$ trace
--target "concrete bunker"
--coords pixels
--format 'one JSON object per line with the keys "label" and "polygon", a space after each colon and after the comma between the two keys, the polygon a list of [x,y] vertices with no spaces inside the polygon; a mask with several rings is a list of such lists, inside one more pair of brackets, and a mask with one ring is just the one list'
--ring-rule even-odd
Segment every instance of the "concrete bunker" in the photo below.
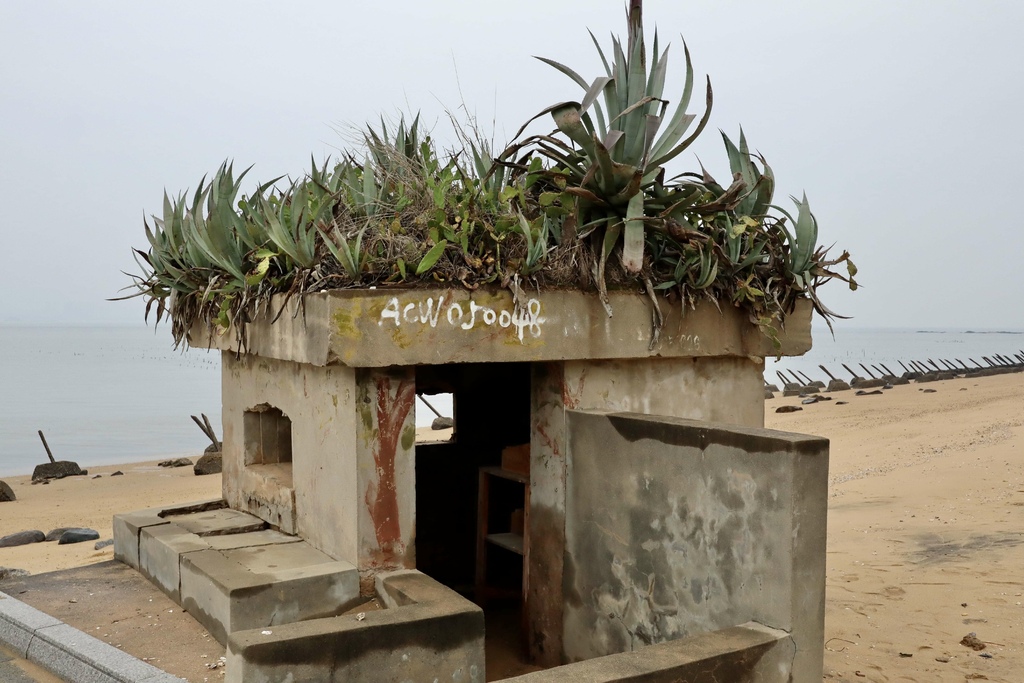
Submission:
{"label": "concrete bunker", "polygon": [[[720,656],[738,672],[736,680],[820,681],[823,622],[827,441],[763,430],[763,356],[803,354],[810,346],[810,307],[803,301],[787,318],[776,346],[736,309],[705,304],[685,313],[667,310],[661,336],[652,346],[650,300],[629,293],[611,293],[615,317],[609,318],[597,296],[568,291],[548,291],[519,305],[507,291],[415,290],[394,292],[359,290],[306,295],[302,303],[277,301],[285,309],[277,319],[247,322],[242,348],[235,330],[219,336],[195,329],[189,343],[222,349],[225,504],[299,540],[307,556],[342,564],[358,582],[334,580],[330,615],[295,608],[304,618],[273,630],[282,647],[263,646],[259,636],[223,628],[229,649],[229,680],[273,680],[285,671],[275,652],[310,653],[310,659],[286,664],[306,681],[334,681],[353,672],[302,643],[370,643],[370,626],[400,630],[410,647],[447,653],[429,676],[482,681],[483,618],[458,616],[481,636],[435,643],[431,619],[473,613],[464,598],[487,606],[492,595],[523,607],[513,617],[531,663],[549,670],[528,674],[522,680],[560,680],[562,669],[609,657],[616,661],[576,671],[622,670],[622,677],[637,676],[656,660],[628,657],[640,650],[661,653],[654,682]],[[455,395],[454,438],[443,443],[415,443],[415,395],[440,392]],[[361,595],[383,598],[381,585],[423,586],[429,600],[388,598],[403,611],[355,625],[342,611]],[[190,551],[182,556],[182,586],[222,560]],[[395,676],[415,676],[391,655],[384,657]],[[471,324],[453,311],[477,311]]]}

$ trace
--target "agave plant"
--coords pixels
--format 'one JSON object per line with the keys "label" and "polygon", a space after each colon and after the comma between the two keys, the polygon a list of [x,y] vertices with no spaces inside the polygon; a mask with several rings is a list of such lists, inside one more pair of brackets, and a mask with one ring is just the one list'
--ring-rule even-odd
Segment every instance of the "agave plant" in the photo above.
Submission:
{"label": "agave plant", "polygon": [[[705,168],[666,179],[666,165],[689,147],[707,125],[713,101],[709,80],[702,116],[688,113],[695,80],[690,55],[684,42],[685,82],[673,109],[664,97],[669,54],[655,33],[651,54],[645,48],[641,0],[631,0],[627,11],[628,37],[624,43],[614,37],[607,52],[591,33],[605,72],[589,82],[572,69],[551,59],[540,58],[580,86],[583,97],[546,108],[532,120],[550,114],[557,130],[519,140],[527,126],[497,158],[474,126],[470,137],[457,127],[461,147],[441,154],[417,117],[365,130],[362,150],[344,154],[339,162],[312,163],[308,173],[278,189],[278,178],[239,198],[248,169],[236,177],[227,161],[191,194],[164,198],[163,215],[144,222],[149,249],[134,251],[141,272],[130,285],[159,319],[169,313],[177,344],[197,321],[244,331],[244,323],[262,310],[276,293],[296,294],[336,287],[426,283],[475,287],[529,278],[534,285],[596,289],[611,315],[606,282],[647,291],[656,309],[653,343],[657,340],[661,300],[692,306],[698,297],[742,307],[769,335],[797,298],[807,297],[827,320],[837,316],[821,303],[816,289],[834,277],[857,287],[848,252],[833,260],[817,243],[818,222],[804,196],[792,214],[774,205],[775,175],[764,158],[750,150],[742,129],[736,143],[722,133],[732,181],[720,185]],[[846,276],[832,269],[846,261]]]}
{"label": "agave plant", "polygon": [[[693,87],[693,68],[685,43],[686,82],[673,116],[665,123],[669,102],[663,98],[668,62],[668,47],[661,53],[655,33],[651,67],[648,71],[642,20],[642,0],[631,0],[628,12],[629,33],[626,48],[613,36],[611,64],[596,38],[591,34],[607,73],[588,84],[574,69],[550,59],[539,58],[576,82],[586,91],[582,100],[553,104],[531,120],[550,113],[558,129],[570,142],[548,135],[536,135],[508,148],[502,156],[506,160],[528,145],[566,171],[572,182],[564,191],[576,197],[581,238],[597,229],[601,235],[600,270],[622,236],[622,263],[628,273],[639,273],[643,265],[645,223],[650,216],[662,213],[667,205],[679,210],[681,201],[699,198],[688,187],[683,193],[666,191],[659,180],[664,178],[663,165],[680,154],[701,134],[711,113],[712,91],[708,80],[705,112],[694,131],[683,140],[696,116],[687,112]],[[648,206],[649,197],[657,200],[656,207]],[[595,109],[596,126],[588,110]]]}

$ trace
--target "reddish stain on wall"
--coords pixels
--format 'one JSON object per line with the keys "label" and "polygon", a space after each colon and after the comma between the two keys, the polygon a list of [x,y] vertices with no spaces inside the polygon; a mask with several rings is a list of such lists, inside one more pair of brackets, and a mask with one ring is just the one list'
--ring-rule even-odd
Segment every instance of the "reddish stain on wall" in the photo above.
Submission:
{"label": "reddish stain on wall", "polygon": [[378,475],[378,484],[367,491],[366,502],[375,533],[378,548],[375,554],[379,566],[393,566],[406,551],[401,536],[399,509],[395,477],[396,458],[403,428],[415,401],[415,383],[404,379],[399,382],[396,390],[392,393],[390,377],[381,376],[376,379],[376,418],[378,430],[378,437],[372,451]]}

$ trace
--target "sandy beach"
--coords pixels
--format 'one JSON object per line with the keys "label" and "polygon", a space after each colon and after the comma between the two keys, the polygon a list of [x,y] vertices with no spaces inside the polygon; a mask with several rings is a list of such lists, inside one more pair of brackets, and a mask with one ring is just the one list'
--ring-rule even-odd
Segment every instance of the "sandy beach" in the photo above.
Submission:
{"label": "sandy beach", "polygon": [[[111,539],[113,514],[156,506],[219,498],[221,494],[221,478],[220,474],[195,476],[192,467],[162,468],[153,461],[131,464],[88,467],[88,475],[55,480],[47,484],[31,484],[31,475],[4,478],[18,498],[15,502],[0,503],[0,536],[20,531],[37,529],[46,533],[57,527],[86,527],[96,530],[102,539]],[[113,548],[109,546],[97,551],[94,542],[58,545],[55,541],[0,549],[0,566],[27,570],[33,574],[70,568],[113,559]],[[123,476],[109,476],[116,471],[123,471]]]}
{"label": "sandy beach", "polygon": [[[807,406],[800,412],[776,414],[777,406],[801,404],[796,398],[766,400],[766,427],[822,435],[831,440],[825,675],[829,682],[947,681],[984,680],[1019,683],[1024,675],[1024,577],[1024,374],[901,386],[874,396],[855,396],[853,391],[827,395],[834,400]],[[90,468],[90,475],[31,486],[28,476],[6,478],[20,500],[0,505],[0,535],[28,529],[48,530],[58,526],[89,526],[108,539],[114,512],[218,497],[220,476],[195,477],[190,468],[162,469],[149,462],[140,464]],[[0,550],[0,566],[21,568],[38,573],[110,560],[111,548],[95,551],[91,542],[68,546],[47,543]],[[959,643],[970,632],[986,647],[976,651]],[[120,468],[124,477],[108,476]]]}
{"label": "sandy beach", "polygon": [[[831,438],[826,625],[825,681],[873,681],[957,682],[983,680],[1017,683],[1024,679],[1024,417],[1024,374],[900,386],[876,396],[854,396],[852,392],[830,394],[834,401],[807,406],[799,413],[776,414],[776,406],[800,404],[797,398],[766,401],[766,427],[822,435]],[[962,638],[973,631],[986,648],[978,652],[960,644]]]}

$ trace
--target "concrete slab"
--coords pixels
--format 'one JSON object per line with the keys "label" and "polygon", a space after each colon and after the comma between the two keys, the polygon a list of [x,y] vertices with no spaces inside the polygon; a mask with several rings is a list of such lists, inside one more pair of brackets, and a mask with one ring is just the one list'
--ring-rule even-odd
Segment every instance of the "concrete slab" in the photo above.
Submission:
{"label": "concrete slab", "polygon": [[139,534],[141,529],[153,526],[167,524],[169,520],[159,515],[166,510],[177,509],[185,507],[205,506],[214,505],[222,501],[216,500],[197,501],[181,505],[158,507],[114,515],[113,521],[114,559],[124,563],[140,571],[139,556]]}
{"label": "concrete slab", "polygon": [[394,606],[381,610],[292,623],[271,629],[254,629],[233,633],[229,640],[226,682],[231,683],[269,683],[273,681],[347,681],[353,683],[369,683],[382,680],[417,681],[445,680],[454,683],[484,683],[484,616],[480,608],[453,591],[417,571],[400,571],[376,576],[381,603]]}
{"label": "concrete slab", "polygon": [[140,570],[139,557],[139,536],[141,529],[152,526],[167,524],[166,520],[158,516],[161,508],[148,509],[115,515],[113,519],[112,532],[114,543],[114,558],[130,566],[136,570]]}
{"label": "concrete slab", "polygon": [[185,553],[208,549],[210,547],[206,540],[173,523],[143,528],[140,532],[139,541],[139,571],[152,581],[172,599],[180,603],[180,556]]}
{"label": "concrete slab", "polygon": [[260,519],[247,513],[231,509],[226,508],[210,511],[181,515],[168,515],[165,520],[172,523],[193,534],[200,536],[213,536],[238,530],[243,531],[254,531],[266,528],[266,524]]}
{"label": "concrete slab", "polygon": [[358,572],[352,564],[334,560],[301,541],[288,543],[222,550],[209,549],[182,554],[180,568],[180,603],[223,644],[232,632],[340,614],[360,600]]}
{"label": "concrete slab", "polygon": [[295,543],[303,540],[302,538],[271,529],[265,529],[258,531],[228,535],[208,536],[202,539],[208,543],[210,548],[218,550],[226,550],[249,547]]}

